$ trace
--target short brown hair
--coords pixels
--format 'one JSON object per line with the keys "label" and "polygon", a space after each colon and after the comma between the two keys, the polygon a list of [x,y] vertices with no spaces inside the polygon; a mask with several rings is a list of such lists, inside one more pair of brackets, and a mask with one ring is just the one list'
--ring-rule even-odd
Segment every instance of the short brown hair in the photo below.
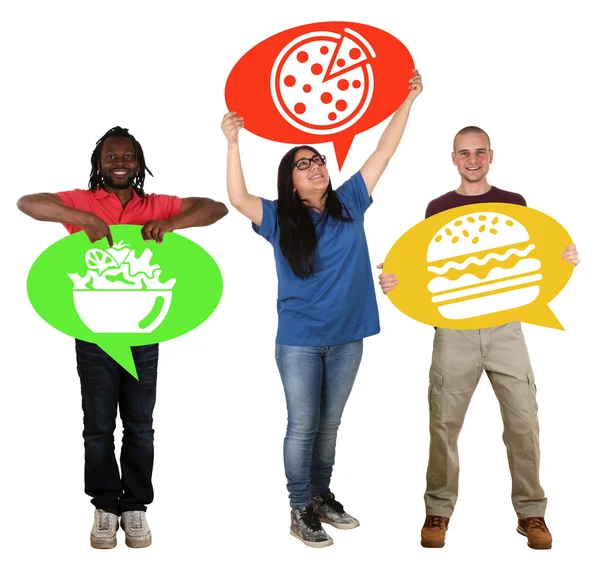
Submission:
{"label": "short brown hair", "polygon": [[474,133],[478,134],[482,134],[486,136],[488,143],[488,148],[491,148],[491,144],[489,135],[485,131],[479,127],[475,126],[467,126],[458,131],[454,138],[453,145],[453,149],[456,150],[456,140],[459,135]]}

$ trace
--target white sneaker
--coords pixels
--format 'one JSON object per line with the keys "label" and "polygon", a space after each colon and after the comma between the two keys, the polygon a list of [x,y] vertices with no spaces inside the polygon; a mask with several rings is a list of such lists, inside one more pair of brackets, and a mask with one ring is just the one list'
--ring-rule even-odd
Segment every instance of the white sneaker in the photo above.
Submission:
{"label": "white sneaker", "polygon": [[126,546],[133,548],[141,548],[149,546],[152,541],[151,536],[151,532],[147,523],[144,511],[135,510],[133,511],[124,511],[121,515],[121,526],[125,532],[126,536]]}
{"label": "white sneaker", "polygon": [[90,537],[91,547],[98,549],[111,549],[115,547],[117,543],[116,534],[119,525],[117,515],[100,509],[95,509],[94,522]]}

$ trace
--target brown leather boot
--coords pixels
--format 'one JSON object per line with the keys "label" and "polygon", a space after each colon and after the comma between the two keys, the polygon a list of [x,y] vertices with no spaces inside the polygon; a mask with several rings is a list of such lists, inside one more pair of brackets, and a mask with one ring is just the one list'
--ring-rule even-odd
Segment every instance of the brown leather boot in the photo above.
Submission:
{"label": "brown leather boot", "polygon": [[424,525],[421,531],[421,546],[428,548],[440,548],[444,546],[445,542],[445,535],[448,528],[449,518],[440,516],[431,515],[427,515],[425,521]]}
{"label": "brown leather boot", "polygon": [[528,546],[533,549],[550,549],[552,546],[552,536],[547,526],[543,517],[531,517],[524,519],[519,519],[518,524],[517,531],[528,538]]}

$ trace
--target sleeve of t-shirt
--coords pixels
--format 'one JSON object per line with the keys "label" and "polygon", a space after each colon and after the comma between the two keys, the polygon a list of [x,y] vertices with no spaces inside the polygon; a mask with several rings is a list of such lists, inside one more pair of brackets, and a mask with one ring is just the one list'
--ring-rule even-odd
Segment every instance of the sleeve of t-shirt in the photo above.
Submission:
{"label": "sleeve of t-shirt", "polygon": [[261,224],[260,227],[253,223],[251,224],[254,231],[263,237],[272,244],[274,244],[277,230],[277,203],[274,201],[265,199],[261,197],[263,212]]}
{"label": "sleeve of t-shirt", "polygon": [[352,217],[356,215],[352,213],[357,207],[362,215],[372,203],[373,199],[369,196],[367,188],[361,173],[360,171],[355,174],[341,186],[337,189],[336,194],[338,197],[349,210]]}
{"label": "sleeve of t-shirt", "polygon": [[433,201],[429,203],[426,209],[425,215],[425,219],[426,219],[433,215],[434,213]]}
{"label": "sleeve of t-shirt", "polygon": [[73,190],[69,191],[56,192],[56,194],[61,200],[63,204],[68,207],[83,210],[89,210],[89,207],[87,207],[87,200],[85,197],[85,192],[81,190]]}
{"label": "sleeve of t-shirt", "polygon": [[164,220],[168,219],[181,213],[182,203],[183,199],[179,197],[175,196],[159,194],[155,194],[159,208],[160,214],[163,219]]}

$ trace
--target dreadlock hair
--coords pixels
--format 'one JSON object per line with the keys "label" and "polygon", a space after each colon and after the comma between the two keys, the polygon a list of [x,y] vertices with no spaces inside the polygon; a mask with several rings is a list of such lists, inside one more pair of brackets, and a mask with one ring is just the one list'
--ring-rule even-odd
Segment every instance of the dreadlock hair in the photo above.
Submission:
{"label": "dreadlock hair", "polygon": [[[297,152],[302,149],[307,149],[316,155],[320,155],[313,147],[302,145],[293,148],[285,154],[280,163],[278,171],[278,204],[277,211],[280,234],[280,249],[295,275],[302,279],[314,273],[315,254],[317,243],[317,237],[315,227],[308,208],[294,190],[292,176],[294,159]],[[340,201],[334,191],[330,180],[326,190],[326,197],[324,215],[321,222],[326,222],[328,215],[342,222],[353,221],[346,208]]]}
{"label": "dreadlock hair", "polygon": [[139,162],[139,170],[132,183],[133,188],[139,197],[145,197],[145,193],[143,188],[146,170],[152,177],[153,175],[146,165],[142,148],[140,144],[133,135],[129,133],[128,129],[117,126],[107,131],[97,142],[91,157],[91,172],[88,185],[90,190],[95,191],[97,187],[104,188],[104,181],[98,166],[100,159],[102,147],[106,139],[113,137],[123,137],[128,138],[133,142],[135,155],[136,160]]}

